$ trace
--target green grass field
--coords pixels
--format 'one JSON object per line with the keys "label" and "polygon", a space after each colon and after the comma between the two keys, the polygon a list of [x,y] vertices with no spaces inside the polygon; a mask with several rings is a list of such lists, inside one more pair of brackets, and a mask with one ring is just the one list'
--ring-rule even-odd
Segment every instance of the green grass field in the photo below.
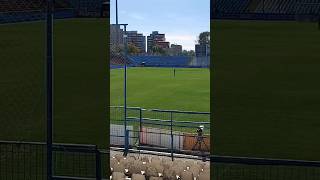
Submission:
{"label": "green grass field", "polygon": [[[73,19],[69,20],[57,20],[54,24],[54,110],[54,142],[97,144],[106,147],[108,136],[106,133],[108,129],[106,109],[109,90],[108,87],[107,51],[108,47],[107,38],[102,37],[108,37],[108,22],[104,19]],[[46,128],[45,117],[45,49],[46,45],[45,32],[45,22],[31,22],[29,23],[23,23],[7,25],[0,25],[0,122],[1,126],[0,135],[0,140],[43,141],[46,136],[45,132]]]}
{"label": "green grass field", "polygon": [[319,81],[320,73],[320,55],[319,51],[320,33],[315,23],[281,22],[233,21],[213,21],[211,29],[213,36],[213,60],[214,64],[213,91],[214,126],[213,133],[215,154],[226,155],[264,157],[320,160],[320,133],[319,129],[320,125],[319,117],[320,87]]}
{"label": "green grass field", "polygon": [[[140,107],[150,109],[175,110],[209,112],[210,110],[210,73],[209,69],[194,68],[176,68],[176,76],[173,75],[173,68],[143,68],[128,68],[127,74],[128,76],[127,93],[127,105],[133,107]],[[124,69],[113,69],[110,76],[111,90],[111,94],[110,105],[124,105],[124,86],[123,82],[124,78]]]}

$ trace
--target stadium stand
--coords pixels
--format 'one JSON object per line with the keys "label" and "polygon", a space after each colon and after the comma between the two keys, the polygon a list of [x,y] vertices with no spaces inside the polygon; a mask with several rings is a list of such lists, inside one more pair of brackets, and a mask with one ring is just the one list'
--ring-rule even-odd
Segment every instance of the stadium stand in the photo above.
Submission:
{"label": "stadium stand", "polygon": [[192,180],[196,179],[199,180],[210,180],[210,168],[209,164],[201,161],[189,160],[183,160],[179,159],[172,161],[165,157],[161,157],[155,156],[149,157],[145,155],[132,155],[124,157],[120,154],[116,154],[111,157],[110,163],[111,177],[112,180],[116,180],[126,178],[134,180],[155,180],[160,179],[171,180],[175,179]]}
{"label": "stadium stand", "polygon": [[216,1],[216,8],[220,11],[218,12],[225,13],[239,13],[246,12],[248,6],[250,2],[250,0],[231,0],[227,1],[223,0],[220,0]]}
{"label": "stadium stand", "polygon": [[304,16],[311,20],[317,20],[320,15],[320,0],[218,0],[212,3],[212,12],[211,17],[217,19],[252,19],[275,20],[294,20],[299,19],[299,16]]}
{"label": "stadium stand", "polygon": [[104,2],[103,0],[72,0],[68,3],[70,3],[70,5],[76,9],[76,15],[80,17],[97,17],[101,16],[102,6]]}
{"label": "stadium stand", "polygon": [[116,55],[116,53],[111,53],[110,62],[110,68],[113,69],[118,68],[122,68],[126,62],[128,66],[135,67],[142,67],[140,66],[147,67],[181,67],[200,68],[209,67],[210,65],[210,60],[209,62],[210,57],[198,57],[176,56],[157,56],[147,55],[129,56],[127,60],[125,59],[123,55]]}
{"label": "stadium stand", "polygon": [[158,67],[186,67],[188,66],[190,62],[190,58],[185,56],[131,56],[129,57],[133,64],[134,64],[137,66],[143,65],[149,67],[147,66]]}

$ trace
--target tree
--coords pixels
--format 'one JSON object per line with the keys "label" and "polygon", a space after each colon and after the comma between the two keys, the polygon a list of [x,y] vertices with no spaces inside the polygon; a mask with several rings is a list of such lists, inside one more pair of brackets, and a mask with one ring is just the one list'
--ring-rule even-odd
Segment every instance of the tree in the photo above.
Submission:
{"label": "tree", "polygon": [[195,51],[194,50],[186,51],[188,50],[183,50],[182,53],[183,56],[195,56]]}
{"label": "tree", "polygon": [[152,47],[152,51],[154,54],[161,55],[167,55],[167,53],[162,47],[158,46],[154,46]]}
{"label": "tree", "polygon": [[198,41],[199,44],[210,44],[210,32],[206,31],[207,32],[202,32],[199,34]]}
{"label": "tree", "polygon": [[139,48],[132,43],[128,43],[128,54],[133,55],[135,54],[139,54],[141,52]]}

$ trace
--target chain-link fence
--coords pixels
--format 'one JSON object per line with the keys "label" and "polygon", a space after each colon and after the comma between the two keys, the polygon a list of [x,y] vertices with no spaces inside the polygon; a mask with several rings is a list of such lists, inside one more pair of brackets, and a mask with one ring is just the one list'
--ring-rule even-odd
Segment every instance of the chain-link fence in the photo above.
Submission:
{"label": "chain-link fence", "polygon": [[1,127],[0,140],[44,140],[45,95],[45,73],[44,69],[45,65],[45,36],[46,32],[44,19],[46,14],[45,11],[45,1],[39,0],[26,1],[20,0],[15,0],[9,1],[1,0],[0,3],[0,89],[0,121]]}
{"label": "chain-link fence", "polygon": [[211,178],[218,180],[235,180],[233,179],[242,180],[305,180],[317,180],[320,176],[320,162],[314,161],[285,160],[277,159],[255,158],[244,157],[220,156],[212,156],[211,161],[212,171]]}
{"label": "chain-link fence", "polygon": [[272,0],[232,0],[228,1],[218,0],[212,3],[211,9],[212,18],[223,19],[239,19],[276,20],[300,20],[317,21],[319,17],[320,13],[320,8],[319,1],[315,0],[286,0],[282,1]]}
{"label": "chain-link fence", "polygon": [[124,68],[124,65],[128,65],[132,64],[129,59],[128,56],[128,52],[127,33],[127,29],[126,31],[127,24],[111,24],[110,27],[110,67],[111,69],[116,68]]}
{"label": "chain-link fence", "polygon": [[[109,157],[109,153],[98,149],[96,145],[72,144],[53,144],[53,163],[54,179],[102,179],[102,178],[106,179],[109,177],[108,169],[106,166],[109,159],[105,156]],[[4,141],[0,141],[0,180],[7,180],[19,179],[24,180],[38,180],[47,179],[46,171],[47,173],[46,164],[47,160],[46,155],[46,143],[30,142]]]}

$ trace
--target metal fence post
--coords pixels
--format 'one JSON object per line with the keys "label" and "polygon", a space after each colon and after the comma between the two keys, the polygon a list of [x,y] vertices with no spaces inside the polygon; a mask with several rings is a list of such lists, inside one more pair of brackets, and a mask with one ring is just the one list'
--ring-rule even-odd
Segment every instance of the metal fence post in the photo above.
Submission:
{"label": "metal fence post", "polygon": [[142,108],[138,109],[140,110],[139,114],[140,112],[139,117],[139,131],[138,135],[139,147],[141,144],[141,140],[140,142],[142,131]]}
{"label": "metal fence post", "polygon": [[100,151],[99,151],[97,146],[95,147],[96,159],[96,178],[97,180],[101,180],[102,178],[101,173],[102,175],[101,171],[102,173],[101,164],[101,156]]}
{"label": "metal fence post", "polygon": [[46,102],[47,128],[47,135],[46,139],[47,147],[47,179],[50,180],[52,179],[53,172],[52,163],[52,151],[53,133],[52,135],[53,129],[52,125],[53,123],[53,86],[52,88],[53,80],[53,48],[53,6],[54,0],[47,0],[47,13],[46,24],[47,30],[46,28],[47,42],[47,50],[46,55],[47,53],[46,72]]}
{"label": "metal fence post", "polygon": [[124,152],[124,156],[127,156],[129,148],[129,130],[126,130],[125,133],[125,145]]}
{"label": "metal fence post", "polygon": [[170,113],[171,125],[171,155],[172,161],[174,161],[173,152],[173,112]]}
{"label": "metal fence post", "polygon": [[139,129],[141,133],[142,129],[142,108],[139,108],[139,127],[141,129]]}
{"label": "metal fence post", "polygon": [[124,70],[124,124],[125,134],[127,130],[127,57],[128,59],[127,54],[127,39],[126,24],[123,24],[124,28],[124,44],[125,46],[124,51],[125,55]]}

